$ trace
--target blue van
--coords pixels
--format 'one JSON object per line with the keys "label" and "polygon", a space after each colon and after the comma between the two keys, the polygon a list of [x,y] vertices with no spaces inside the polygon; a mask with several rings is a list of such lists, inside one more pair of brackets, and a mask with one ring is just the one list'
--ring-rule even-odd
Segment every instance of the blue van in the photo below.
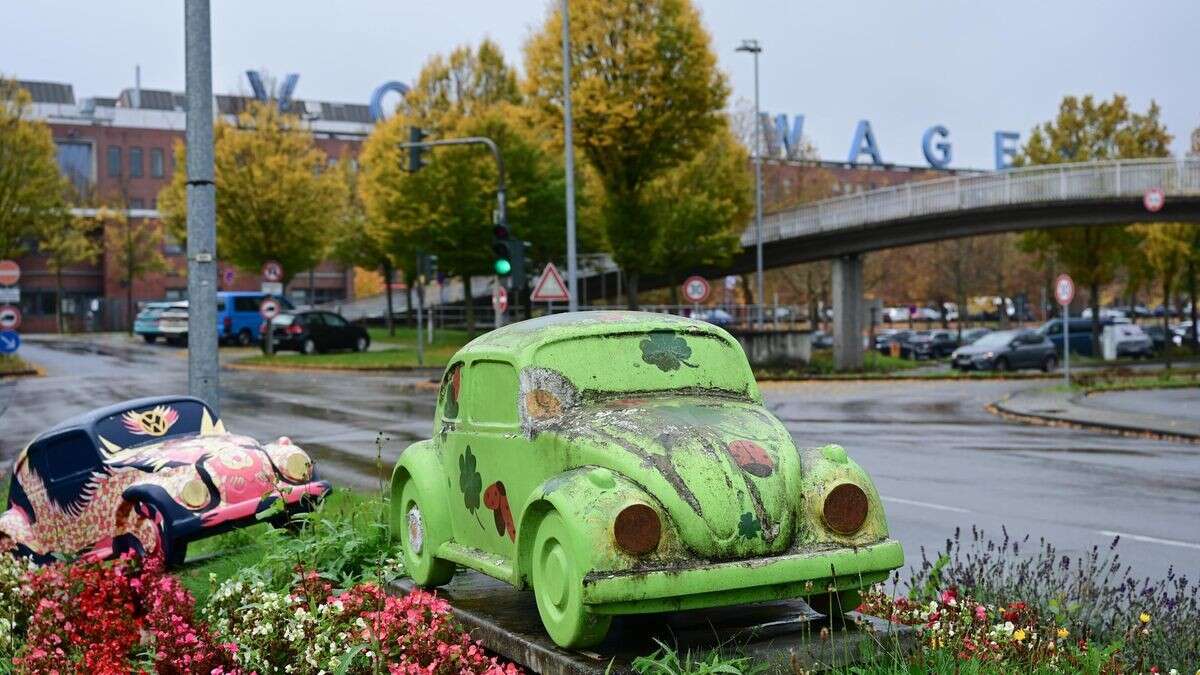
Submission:
{"label": "blue van", "polygon": [[[220,342],[248,346],[258,342],[261,338],[260,328],[263,320],[259,312],[260,305],[266,294],[255,291],[226,291],[217,293],[217,334]],[[284,310],[291,310],[294,306],[285,298],[278,298]]]}
{"label": "blue van", "polygon": [[[1092,318],[1069,317],[1069,332],[1070,348],[1072,353],[1084,356],[1093,356],[1092,329]],[[1048,321],[1038,328],[1037,332],[1049,338],[1054,345],[1061,358],[1064,340],[1063,329],[1063,322],[1061,318],[1055,318]],[[1101,327],[1112,324],[1113,320],[1109,318],[1102,318],[1100,322]]]}

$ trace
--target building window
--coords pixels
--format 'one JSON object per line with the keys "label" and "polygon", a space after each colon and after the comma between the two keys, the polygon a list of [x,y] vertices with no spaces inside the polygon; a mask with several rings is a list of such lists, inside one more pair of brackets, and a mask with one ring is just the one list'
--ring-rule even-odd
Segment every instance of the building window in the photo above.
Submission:
{"label": "building window", "polygon": [[129,157],[130,165],[130,177],[135,178],[139,178],[143,176],[143,149],[138,147],[134,147],[130,149]]}
{"label": "building window", "polygon": [[150,151],[150,173],[153,178],[160,178],[164,177],[164,151],[160,148],[152,148]]}
{"label": "building window", "polygon": [[169,231],[164,231],[163,244],[163,252],[167,255],[181,255],[183,252],[183,248],[179,240]]}
{"label": "building window", "polygon": [[118,146],[109,146],[107,149],[107,177],[121,177],[121,148]]}
{"label": "building window", "polygon": [[130,208],[138,210],[144,209],[144,203],[143,199],[139,198],[133,198],[130,202]]}
{"label": "building window", "polygon": [[80,194],[84,194],[93,182],[92,144],[88,142],[68,141],[56,140],[57,159],[61,172],[75,187]]}

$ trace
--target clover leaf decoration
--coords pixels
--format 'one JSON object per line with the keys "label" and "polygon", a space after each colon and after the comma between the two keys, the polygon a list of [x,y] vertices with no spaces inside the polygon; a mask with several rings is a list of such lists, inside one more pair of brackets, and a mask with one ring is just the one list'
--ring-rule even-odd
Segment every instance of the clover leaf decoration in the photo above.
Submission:
{"label": "clover leaf decoration", "polygon": [[466,446],[465,454],[459,457],[460,489],[464,496],[464,506],[474,515],[480,506],[480,494],[482,490],[482,479],[480,473],[476,470],[477,462],[469,446]]}
{"label": "clover leaf decoration", "polygon": [[738,526],[738,531],[740,536],[747,539],[753,538],[761,535],[762,531],[761,525],[758,519],[751,513],[747,512],[742,514]]}
{"label": "clover leaf decoration", "polygon": [[661,332],[652,334],[640,342],[643,362],[654,365],[664,372],[677,370],[681,364],[694,368],[699,367],[687,361],[692,355],[692,350],[687,344],[683,337],[671,332]]}

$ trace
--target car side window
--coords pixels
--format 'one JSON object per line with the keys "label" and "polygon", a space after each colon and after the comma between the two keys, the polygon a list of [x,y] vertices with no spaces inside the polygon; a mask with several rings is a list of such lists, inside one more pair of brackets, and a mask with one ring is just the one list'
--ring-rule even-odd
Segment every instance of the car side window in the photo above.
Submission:
{"label": "car side window", "polygon": [[317,313],[304,315],[304,322],[307,327],[316,327],[325,325],[324,315]]}
{"label": "car side window", "polygon": [[246,296],[242,296],[234,298],[234,309],[238,312],[258,312],[259,303],[254,300],[254,298]]}
{"label": "car side window", "polygon": [[468,388],[469,416],[472,423],[480,425],[504,425],[511,426],[518,424],[518,412],[517,408],[519,381],[515,368],[506,362],[481,360],[473,362],[469,369]]}
{"label": "car side window", "polygon": [[30,462],[37,473],[51,486],[78,478],[82,475],[89,474],[100,468],[101,460],[94,444],[88,435],[82,431],[70,431],[40,442],[30,450]]}
{"label": "car side window", "polygon": [[439,402],[441,409],[441,416],[443,420],[457,420],[459,416],[462,387],[462,362],[454,364],[445,371],[442,382],[439,395]]}
{"label": "car side window", "polygon": [[347,326],[347,322],[340,316],[332,313],[322,313],[322,317],[327,325],[336,328],[343,328]]}

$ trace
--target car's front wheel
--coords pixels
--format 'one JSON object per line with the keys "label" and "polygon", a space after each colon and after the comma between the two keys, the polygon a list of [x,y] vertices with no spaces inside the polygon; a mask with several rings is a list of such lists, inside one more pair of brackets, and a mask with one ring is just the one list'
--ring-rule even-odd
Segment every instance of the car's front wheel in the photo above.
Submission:
{"label": "car's front wheel", "polygon": [[314,340],[310,338],[304,341],[301,349],[303,354],[308,355],[312,355],[318,352],[317,347]]}
{"label": "car's front wheel", "polygon": [[153,344],[156,340],[157,336],[150,334],[143,334],[142,336],[145,342],[149,344]]}
{"label": "car's front wheel", "polygon": [[582,600],[583,581],[579,555],[568,530],[560,515],[553,511],[546,515],[538,525],[532,556],[532,580],[537,607],[545,629],[555,643],[566,648],[593,647],[605,638],[611,623],[612,616],[594,614],[588,611]]}
{"label": "car's front wheel", "polygon": [[1010,365],[1007,359],[1002,356],[995,361],[994,370],[998,372],[1008,372],[1010,369]]}
{"label": "car's front wheel", "polygon": [[417,585],[424,587],[433,587],[442,585],[450,581],[455,572],[454,564],[434,556],[434,539],[429,536],[426,519],[422,507],[422,502],[415,481],[408,479],[401,490],[401,506],[404,520],[400,528],[400,537],[407,573]]}
{"label": "car's front wheel", "polygon": [[1057,360],[1055,355],[1047,355],[1043,360],[1041,366],[1042,371],[1048,373],[1053,371],[1057,366]]}
{"label": "car's front wheel", "polygon": [[838,592],[829,592],[804,598],[805,602],[813,609],[824,616],[832,622],[840,622],[846,613],[855,610],[861,603],[861,594],[859,589],[851,589]]}
{"label": "car's front wheel", "polygon": [[369,347],[369,341],[367,337],[363,336],[359,336],[355,343],[355,352],[365,352]]}
{"label": "car's front wheel", "polygon": [[137,502],[132,505],[132,511],[129,516],[133,536],[126,547],[114,552],[119,554],[130,551],[142,557],[149,556],[161,556],[169,568],[181,565],[186,560],[187,542],[174,540],[167,526],[158,516],[158,511],[153,505],[146,502]]}

